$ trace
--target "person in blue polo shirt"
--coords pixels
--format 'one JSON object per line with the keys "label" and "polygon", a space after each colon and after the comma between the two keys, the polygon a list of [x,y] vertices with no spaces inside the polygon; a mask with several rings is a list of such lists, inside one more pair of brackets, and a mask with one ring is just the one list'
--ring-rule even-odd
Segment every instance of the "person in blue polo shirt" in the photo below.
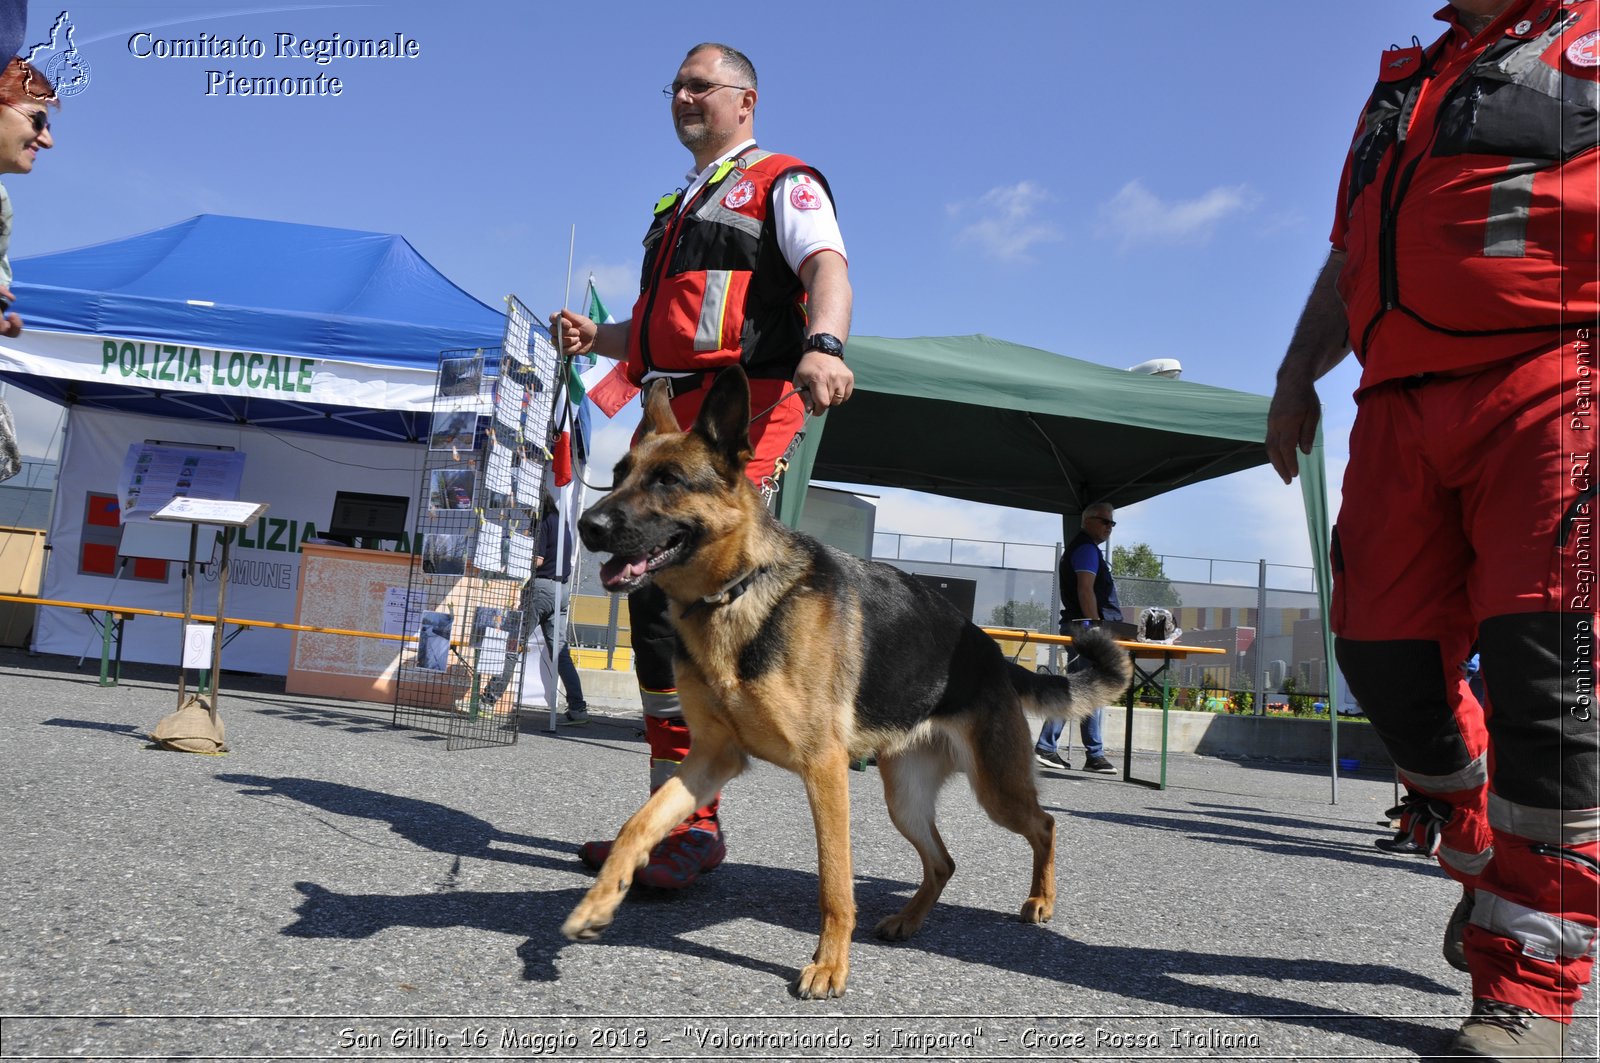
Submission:
{"label": "person in blue polo shirt", "polygon": [[[1102,550],[1115,525],[1113,505],[1101,502],[1090,505],[1083,513],[1080,532],[1068,545],[1060,564],[1060,585],[1062,604],[1059,632],[1068,635],[1095,620],[1119,621],[1123,619],[1109,562]],[[1117,769],[1103,754],[1103,709],[1098,708],[1080,721],[1080,733],[1085,749],[1084,771],[1113,775]],[[1057,746],[1063,729],[1062,720],[1046,720],[1036,741],[1036,759],[1042,766],[1059,769],[1071,767]],[[1069,674],[1078,668],[1076,655],[1069,657],[1067,669]]]}

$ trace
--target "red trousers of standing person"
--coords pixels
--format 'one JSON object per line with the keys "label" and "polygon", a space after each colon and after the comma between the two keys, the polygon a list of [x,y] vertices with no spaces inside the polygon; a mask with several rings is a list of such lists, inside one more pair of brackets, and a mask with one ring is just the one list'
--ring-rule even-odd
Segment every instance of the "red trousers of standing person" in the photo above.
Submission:
{"label": "red trousers of standing person", "polygon": [[[1413,825],[1431,817],[1440,831],[1441,867],[1474,893],[1472,914],[1463,937],[1475,997],[1497,999],[1567,1022],[1590,977],[1600,912],[1600,727],[1594,702],[1596,462],[1591,330],[1580,328],[1546,351],[1472,371],[1423,375],[1367,387],[1360,394],[1333,548],[1335,629],[1340,668],[1417,799],[1407,814]],[[1487,702],[1479,707],[1458,669],[1477,639]]]}

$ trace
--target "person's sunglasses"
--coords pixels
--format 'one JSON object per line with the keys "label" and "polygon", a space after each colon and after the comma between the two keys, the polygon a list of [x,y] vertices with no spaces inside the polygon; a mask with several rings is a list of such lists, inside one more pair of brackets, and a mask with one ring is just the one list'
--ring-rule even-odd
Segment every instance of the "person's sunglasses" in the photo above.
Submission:
{"label": "person's sunglasses", "polygon": [[1097,516],[1097,517],[1092,518],[1105,524],[1109,527],[1115,527],[1117,522],[1115,520]]}
{"label": "person's sunglasses", "polygon": [[28,118],[33,128],[36,137],[51,127],[47,114],[45,110],[29,111],[10,103],[4,103],[5,106],[14,110]]}
{"label": "person's sunglasses", "polygon": [[691,99],[697,99],[704,96],[717,89],[728,88],[743,90],[747,87],[728,84],[714,83],[700,79],[694,79],[684,82],[675,82],[662,88],[663,95],[670,99],[674,98],[681,92],[687,92]]}

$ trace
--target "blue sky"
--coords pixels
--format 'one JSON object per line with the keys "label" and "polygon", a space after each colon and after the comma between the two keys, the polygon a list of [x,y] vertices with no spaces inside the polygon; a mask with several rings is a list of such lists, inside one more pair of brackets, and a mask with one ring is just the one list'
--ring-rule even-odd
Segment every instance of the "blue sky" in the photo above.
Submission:
{"label": "blue sky", "polygon": [[[1306,292],[1325,254],[1339,165],[1384,46],[1437,36],[1433,2],[1346,0],[1334,7],[1269,0],[1215,0],[1212,4],[890,0],[729,5],[485,1],[291,5],[92,0],[67,6],[91,81],[53,120],[57,142],[30,174],[6,179],[17,209],[12,259],[119,238],[206,211],[401,234],[457,284],[493,306],[511,292],[542,313],[558,308],[566,291],[569,235],[576,228],[572,302],[591,271],[611,309],[624,316],[635,292],[640,240],[656,197],[680,184],[688,162],[659,93],[692,43],[722,39],[749,53],[761,75],[756,130],[765,145],[803,156],[829,177],[851,258],[856,333],[893,336],[983,333],[1112,366],[1178,357],[1189,380],[1266,394]],[[1147,542],[1161,554],[1309,563],[1299,495],[1262,468],[1122,510],[1116,543]],[[1059,520],[897,492],[880,493],[879,531],[1046,543],[1060,539]],[[275,59],[277,33],[303,38],[407,38],[417,43],[416,59]],[[339,77],[343,94],[292,98],[207,95],[210,69],[245,76]],[[1322,383],[1335,508],[1356,379],[1353,359]],[[261,40],[267,58],[140,58],[150,41],[199,38]],[[11,392],[31,453],[43,449],[59,416]],[[28,41],[43,40],[62,8],[33,0]],[[615,455],[631,429],[614,421],[599,437],[601,454]]]}

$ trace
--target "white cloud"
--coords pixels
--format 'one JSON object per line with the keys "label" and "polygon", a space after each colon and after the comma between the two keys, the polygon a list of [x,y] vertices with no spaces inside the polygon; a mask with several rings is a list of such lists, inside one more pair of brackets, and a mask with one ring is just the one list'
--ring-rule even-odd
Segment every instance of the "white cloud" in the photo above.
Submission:
{"label": "white cloud", "polygon": [[1253,209],[1259,198],[1247,185],[1214,188],[1193,199],[1165,201],[1148,190],[1139,179],[1134,179],[1123,186],[1113,198],[1101,206],[1098,235],[1118,242],[1124,251],[1138,244],[1204,243],[1210,239],[1219,223],[1231,216]]}
{"label": "white cloud", "polygon": [[602,301],[612,316],[618,320],[626,320],[630,315],[639,286],[639,267],[637,263],[622,264],[589,263],[574,274],[573,308],[582,311],[585,307],[585,292],[584,285],[589,276],[593,276],[596,288]]}
{"label": "white cloud", "polygon": [[1026,179],[1014,185],[994,187],[973,203],[948,204],[947,212],[953,219],[970,218],[957,234],[958,243],[977,245],[985,254],[1003,261],[1024,262],[1029,260],[1031,250],[1038,244],[1059,241],[1062,237],[1054,226],[1038,217],[1038,209],[1051,198],[1044,188]]}

